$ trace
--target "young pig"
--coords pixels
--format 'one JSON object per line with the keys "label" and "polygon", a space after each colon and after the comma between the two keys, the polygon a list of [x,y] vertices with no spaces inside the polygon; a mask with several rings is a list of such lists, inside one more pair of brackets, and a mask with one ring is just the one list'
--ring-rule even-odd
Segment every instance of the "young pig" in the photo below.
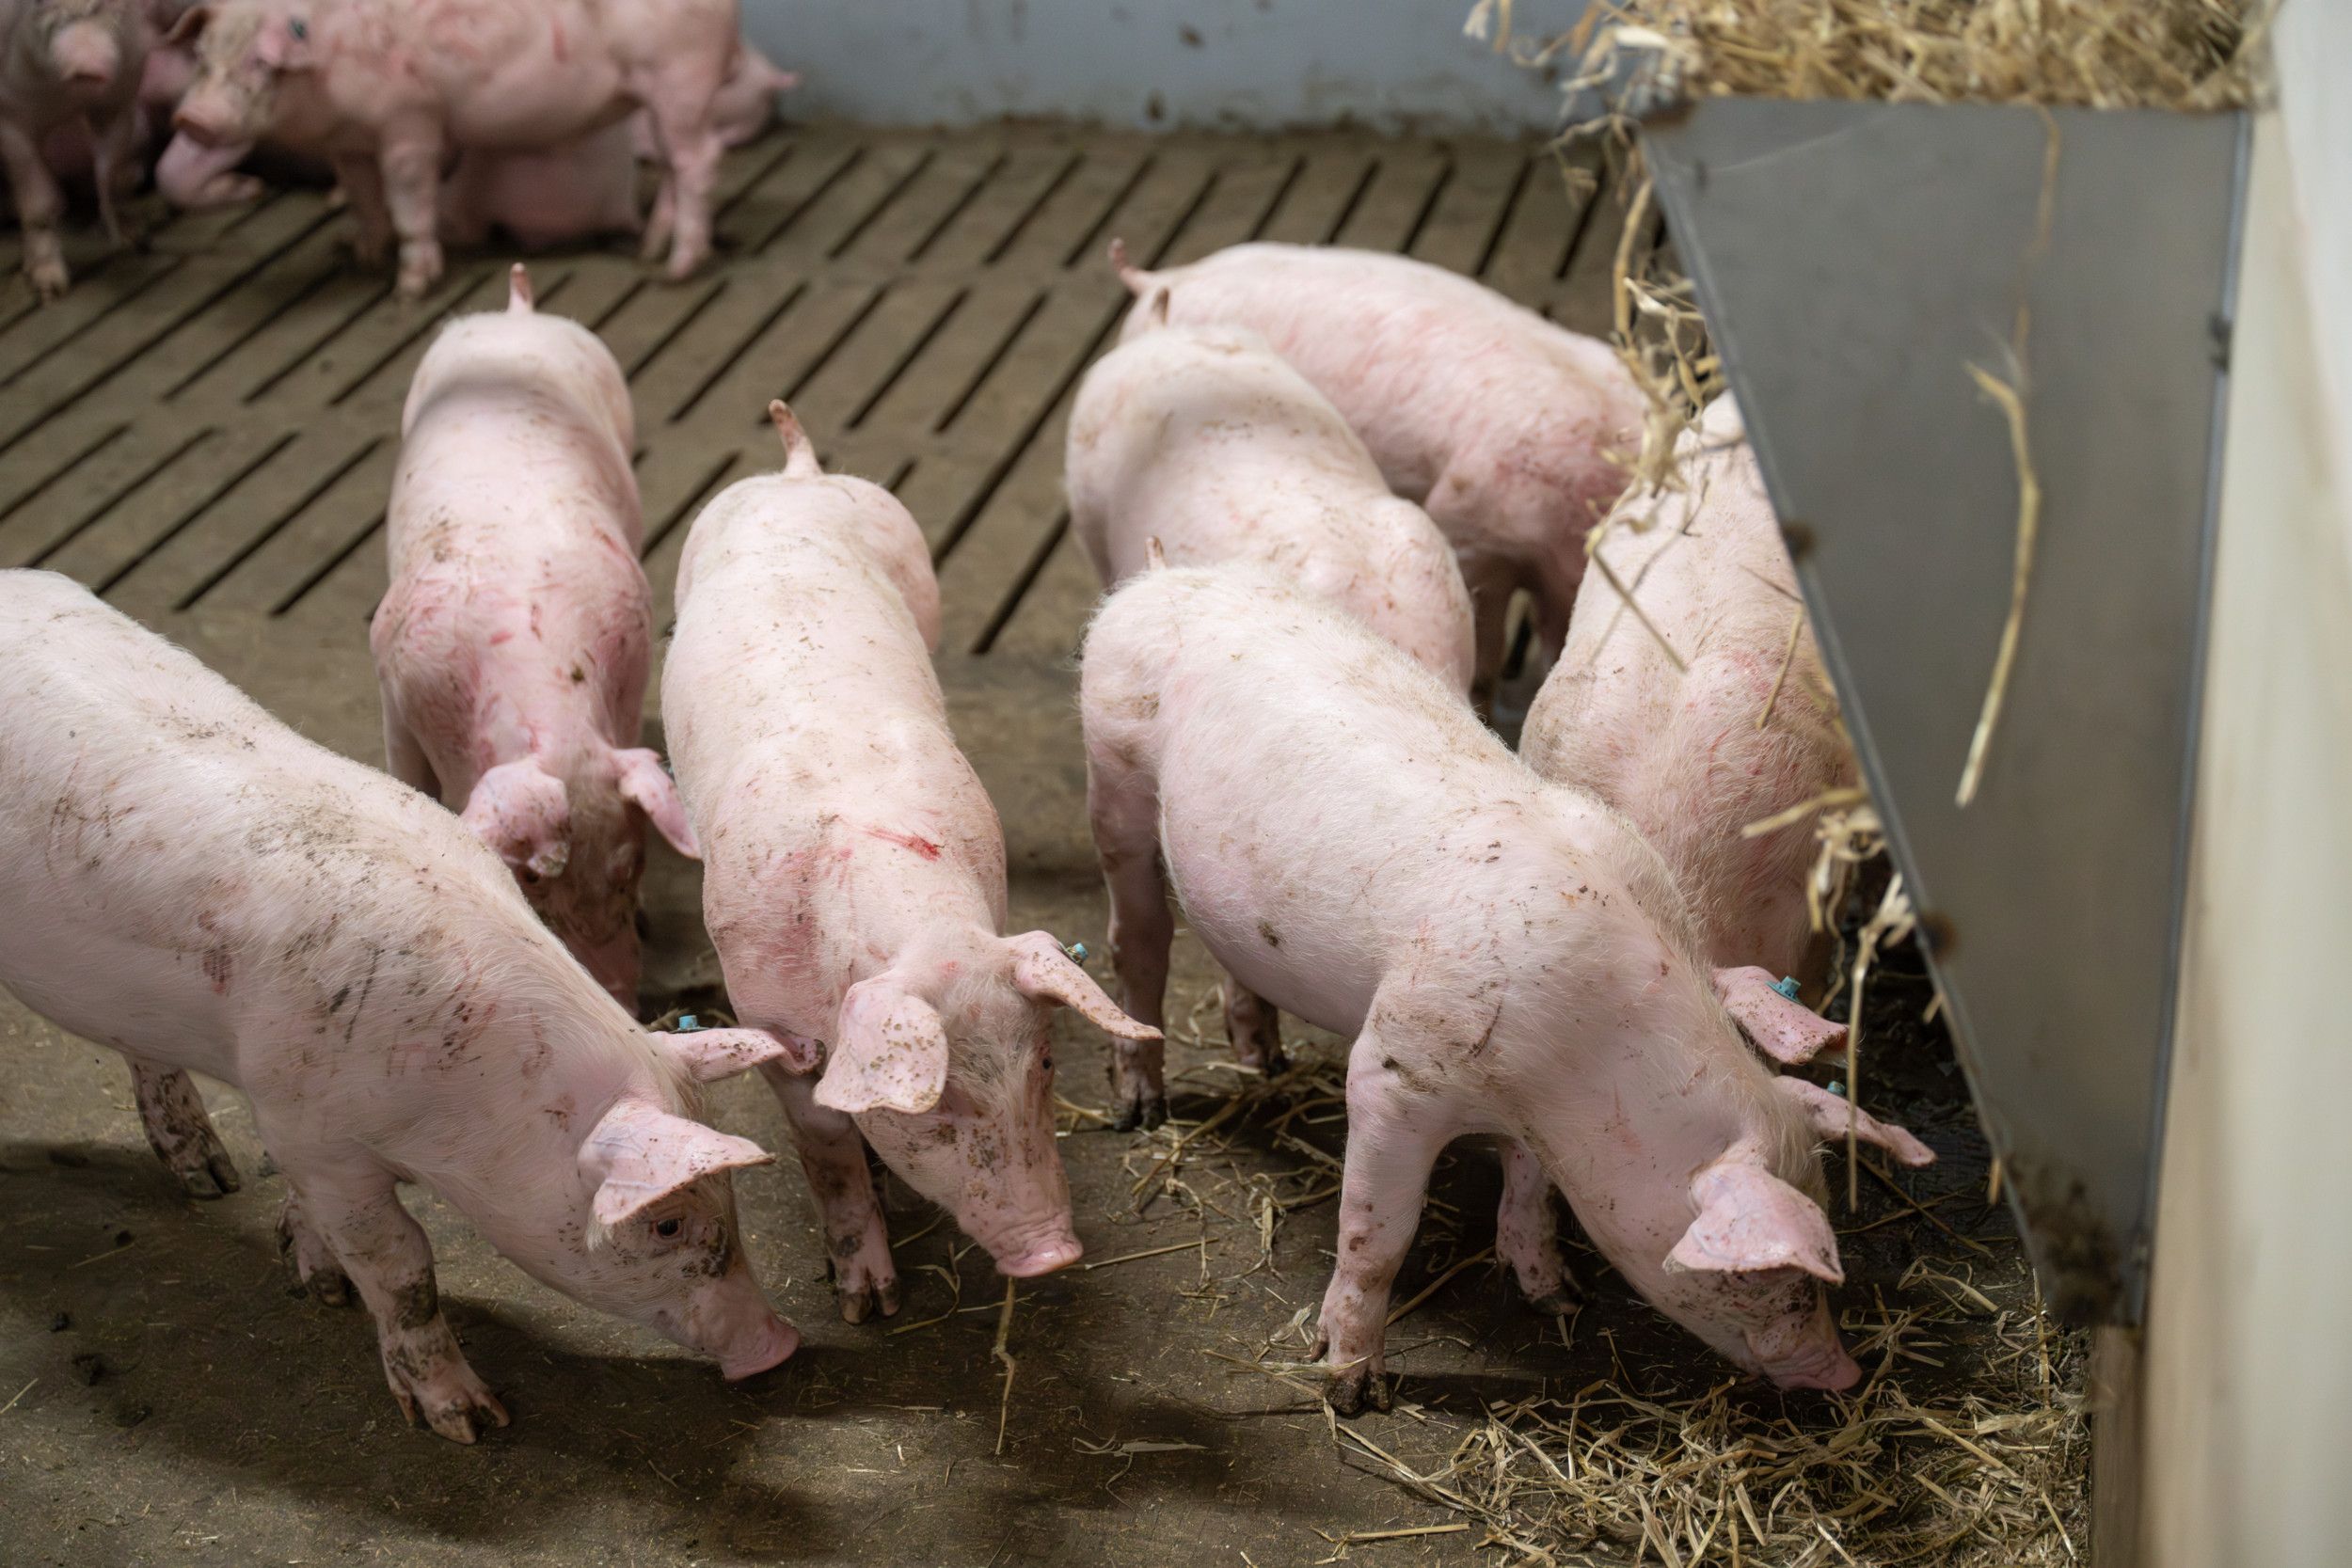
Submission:
{"label": "young pig", "polygon": [[[1842,1278],[1814,1142],[1845,1132],[1850,1106],[1799,1080],[1777,1078],[1750,1053],[1715,995],[1703,952],[1666,866],[1625,819],[1588,795],[1539,781],[1436,678],[1349,616],[1254,566],[1147,572],[1111,595],[1087,632],[1082,681],[1090,820],[1113,891],[1112,956],[1130,995],[1155,996],[1164,989],[1171,927],[1160,868],[1209,951],[1248,987],[1315,1023],[1356,1037],[1348,1064],[1348,1132],[1335,1272],[1321,1313],[1335,1406],[1387,1405],[1381,1351],[1391,1287],[1416,1226],[1434,1159],[1454,1136],[1483,1132],[1516,1140],[1569,1198],[1593,1241],[1637,1291],[1733,1361],[1785,1386],[1847,1387],[1860,1373],[1836,1336],[1820,1286]],[[1932,1157],[1908,1134],[1857,1116],[1857,1132],[1915,1164]]]}
{"label": "young pig", "polygon": [[0,0],[0,160],[10,183],[23,233],[21,265],[42,301],[60,298],[71,282],[56,227],[63,211],[63,195],[42,150],[54,130],[78,122],[87,124],[92,169],[102,222],[109,241],[119,245],[125,235],[116,208],[138,179],[141,128],[136,104],[147,49],[147,24],[138,0]]}
{"label": "young pig", "polygon": [[177,40],[199,40],[199,70],[174,119],[179,129],[206,146],[272,140],[326,152],[351,199],[364,258],[379,252],[389,233],[399,236],[399,291],[412,298],[427,291],[442,273],[437,189],[449,150],[534,151],[572,142],[644,108],[651,114],[665,160],[660,195],[644,240],[648,258],[669,245],[669,276],[688,277],[709,251],[712,188],[723,146],[712,118],[715,99],[739,48],[738,0],[224,0],[183,17]]}
{"label": "young pig", "polygon": [[386,519],[391,583],[374,613],[370,635],[381,689],[388,769],[447,804],[503,859],[547,922],[622,1006],[634,1009],[641,961],[635,917],[648,819],[683,855],[696,852],[683,807],[657,752],[637,747],[652,633],[649,588],[637,556],[642,522],[632,465],[633,418],[627,385],[609,350],[582,325],[533,310],[525,269],[515,266],[509,309],[461,317],[443,329],[418,368],[403,416],[403,445]]}
{"label": "young pig", "polygon": [[887,491],[859,479],[825,476],[797,423],[780,402],[770,408],[787,452],[783,473],[737,483],[694,521],[678,570],[676,635],[663,675],[664,713],[676,770],[706,853],[704,912],[738,1016],[812,1048],[826,1040],[822,1078],[770,1070],[820,1212],[844,1318],[898,1310],[897,1279],[860,1133],[913,1188],[938,1203],[1014,1278],[1044,1274],[1078,1258],[1064,1175],[1055,1143],[1049,1013],[1069,1006],[1106,1031],[1134,1039],[1154,1033],[1124,1018],[1048,933],[1000,936],[1007,914],[1005,851],[996,814],[952,736],[929,653],[938,635],[938,594],[919,529]]}
{"label": "young pig", "polygon": [[790,1355],[798,1336],[769,1308],[739,1246],[728,1171],[770,1157],[696,1122],[697,1085],[779,1057],[786,1045],[751,1030],[656,1037],[640,1032],[536,922],[498,861],[439,807],[381,774],[302,739],[196,660],[53,573],[0,573],[0,907],[40,917],[0,920],[0,983],[65,1029],[124,1053],[151,1142],[194,1194],[211,1197],[238,1180],[188,1075],[198,1071],[243,1088],[262,1139],[290,1181],[280,1238],[314,1295],[342,1301],[353,1284],[376,1322],[387,1378],[405,1413],[460,1443],[508,1417],[465,1359],[437,1306],[429,1244],[394,1193],[402,1180],[432,1187],[526,1273],[582,1302],[644,1324],[745,1377]]}
{"label": "young pig", "polygon": [[[1683,438],[1677,459],[1684,485],[1646,531],[1613,530],[1599,551],[1680,661],[1679,670],[1599,572],[1585,578],[1562,656],[1529,711],[1520,755],[1542,777],[1589,791],[1625,813],[1663,856],[1692,905],[1711,963],[1747,972],[1741,989],[1757,994],[1778,976],[1805,974],[1810,925],[1805,887],[1813,852],[1809,818],[1751,839],[1742,830],[1857,780],[1856,761],[1825,698],[1830,687],[1798,595],[1789,559],[1734,401],[1723,396]],[[1785,1006],[1776,1024],[1748,1022],[1758,1045],[1785,1060],[1804,1060],[1841,1033],[1798,1007]]]}
{"label": "young pig", "polygon": [[[1167,327],[1131,338],[1088,371],[1069,420],[1065,468],[1073,529],[1107,588],[1144,569],[1153,541],[1177,566],[1252,561],[1354,613],[1455,690],[1466,694],[1473,673],[1470,600],[1445,540],[1420,508],[1391,494],[1362,444],[1328,402],[1251,332],[1234,327]],[[1114,1093],[1120,1128],[1157,1125],[1167,1114],[1162,1046],[1154,1041],[1120,1047],[1114,1057]],[[1271,1072],[1280,1066],[1279,1014],[1229,977],[1225,985],[1227,1030],[1239,1062]],[[1161,1024],[1160,996],[1126,993],[1120,1005],[1146,1023]]]}
{"label": "young pig", "polygon": [[[1559,649],[1584,561],[1583,538],[1624,487],[1618,458],[1637,446],[1644,403],[1609,345],[1565,331],[1463,277],[1406,258],[1344,249],[1266,244],[1234,245],[1190,265],[1156,274],[1132,266],[1116,241],[1111,259],[1138,298],[1168,291],[1167,319],[1180,325],[1228,324],[1255,329],[1336,406],[1363,440],[1393,492],[1422,504],[1454,546],[1477,610],[1477,690],[1488,702],[1502,660],[1506,610],[1515,589],[1531,593],[1547,646]],[[1146,309],[1130,310],[1126,334],[1151,330]]]}

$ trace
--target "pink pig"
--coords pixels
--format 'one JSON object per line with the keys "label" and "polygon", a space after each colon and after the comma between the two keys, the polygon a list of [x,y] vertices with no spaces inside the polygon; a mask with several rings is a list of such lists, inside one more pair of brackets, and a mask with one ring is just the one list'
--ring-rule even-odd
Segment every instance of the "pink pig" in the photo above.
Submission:
{"label": "pink pig", "polygon": [[[1366,444],[1393,492],[1422,504],[1454,547],[1477,610],[1477,692],[1489,701],[1502,659],[1506,611],[1515,590],[1531,593],[1547,646],[1559,648],[1584,563],[1583,538],[1625,485],[1619,459],[1637,446],[1644,407],[1640,393],[1608,344],[1566,331],[1465,277],[1408,258],[1344,249],[1259,243],[1232,246],[1190,265],[1154,274],[1131,266],[1117,241],[1111,258],[1130,290],[1143,299],[1167,290],[1167,319],[1180,325],[1233,325],[1256,330],[1336,406]],[[1147,310],[1130,310],[1126,334],[1148,330]]]}
{"label": "pink pig", "polygon": [[642,519],[630,459],[634,421],[626,382],[605,345],[579,324],[532,309],[527,273],[515,266],[509,309],[461,317],[445,327],[419,366],[409,392],[386,527],[391,578],[370,634],[382,691],[387,766],[396,777],[447,802],[504,860],[551,927],[623,1006],[634,1008],[641,956],[635,920],[648,820],[684,855],[696,852],[681,801],[657,753],[636,746],[652,636],[650,592],[637,555]]}
{"label": "pink pig", "polygon": [[141,129],[137,104],[149,32],[138,0],[0,0],[0,160],[10,184],[23,234],[23,269],[42,301],[60,298],[71,281],[56,227],[65,206],[57,177],[45,157],[44,146],[58,128],[87,125],[100,214],[108,240],[119,245],[126,238],[117,208],[138,180]]}
{"label": "pink pig", "polygon": [[[1391,494],[1362,444],[1330,404],[1252,332],[1232,327],[1164,327],[1131,336],[1089,370],[1077,393],[1069,426],[1065,469],[1073,529],[1107,587],[1142,571],[1154,545],[1177,566],[1252,561],[1349,610],[1457,691],[1467,693],[1473,670],[1470,599],[1446,541],[1420,508]],[[1113,1062],[1119,1127],[1156,1126],[1167,1115],[1162,1046],[1156,1040],[1121,1046]],[[1281,1067],[1278,1013],[1229,977],[1224,987],[1228,1035],[1242,1064],[1273,1072]],[[1161,998],[1156,990],[1120,998],[1130,1014],[1157,1026]]]}
{"label": "pink pig", "polygon": [[497,861],[440,808],[375,771],[304,740],[187,655],[53,573],[0,571],[0,908],[40,916],[0,920],[0,979],[29,1007],[129,1058],[140,1114],[156,1151],[197,1196],[216,1196],[239,1181],[188,1074],[198,1071],[243,1088],[264,1143],[290,1180],[280,1240],[313,1295],[340,1303],[355,1285],[376,1323],[387,1378],[405,1413],[460,1443],[508,1416],[466,1361],[438,1307],[429,1243],[395,1193],[402,1180],[427,1185],[462,1212],[498,1250],[534,1277],[589,1305],[646,1325],[745,1377],[790,1355],[798,1335],[769,1308],[741,1249],[727,1171],[769,1160],[757,1147],[698,1123],[698,1085],[782,1056],[786,1044],[750,1030],[657,1037],[641,1032],[539,926]]}
{"label": "pink pig", "polygon": [[[1664,857],[1692,905],[1712,962],[1765,971],[1754,985],[1805,972],[1811,935],[1805,884],[1814,851],[1808,818],[1752,839],[1742,830],[1857,780],[1856,762],[1839,723],[1777,523],[1733,399],[1721,397],[1682,440],[1677,457],[1682,485],[1645,530],[1613,530],[1600,552],[1683,665],[1677,668],[1597,571],[1583,581],[1564,651],[1526,719],[1520,754],[1543,777],[1588,790],[1626,813]],[[1761,1032],[1757,1043],[1783,1060],[1804,1060],[1843,1033],[1818,1021],[1809,1028]]]}
{"label": "pink pig", "polygon": [[663,677],[664,715],[677,772],[707,854],[704,910],[738,1016],[799,1042],[826,1042],[822,1078],[770,1070],[821,1214],[843,1315],[850,1323],[898,1308],[897,1276],[865,1156],[866,1139],[913,1188],[945,1207],[1010,1277],[1041,1275],[1080,1256],[1055,1135],[1049,1013],[1065,1006],[1122,1038],[1155,1034],[1122,1016],[1050,934],[1001,935],[1007,914],[1005,850],[996,813],[952,736],[930,654],[939,631],[938,594],[919,529],[888,491],[862,480],[825,475],[799,425],[780,402],[770,408],[787,452],[784,471],[730,485],[695,520],[678,569],[677,628]]}
{"label": "pink pig", "polygon": [[1133,996],[1163,989],[1171,930],[1162,867],[1198,937],[1242,983],[1313,1023],[1355,1037],[1348,1067],[1348,1131],[1336,1267],[1321,1313],[1335,1406],[1387,1405],[1382,1343],[1391,1285],[1416,1227],[1433,1161],[1454,1137],[1482,1132],[1514,1140],[1569,1198],[1596,1244],[1643,1295],[1739,1365],[1789,1387],[1847,1387],[1860,1373],[1836,1336],[1821,1286],[1842,1278],[1815,1141],[1847,1129],[1915,1164],[1932,1158],[1923,1145],[1800,1080],[1777,1078],[1749,1052],[1719,999],[1692,918],[1664,863],[1625,819],[1587,794],[1540,781],[1479,723],[1451,688],[1347,615],[1258,567],[1147,572],[1111,595],[1087,632],[1082,682],[1091,825],[1112,886],[1113,959]]}
{"label": "pink pig", "polygon": [[666,157],[661,190],[644,239],[648,258],[669,245],[669,276],[686,277],[709,252],[712,188],[723,146],[712,118],[714,102],[739,49],[737,0],[224,0],[184,17],[177,40],[200,39],[199,70],[174,119],[179,129],[204,145],[249,145],[262,138],[326,152],[353,204],[363,257],[378,254],[391,233],[400,239],[399,290],[410,298],[425,293],[442,274],[437,187],[451,150],[532,151],[574,142],[644,107]]}

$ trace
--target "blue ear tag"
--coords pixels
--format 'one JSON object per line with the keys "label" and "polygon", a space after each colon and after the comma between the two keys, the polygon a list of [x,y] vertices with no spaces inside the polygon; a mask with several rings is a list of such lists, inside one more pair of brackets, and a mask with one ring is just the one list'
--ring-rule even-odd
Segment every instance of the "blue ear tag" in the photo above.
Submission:
{"label": "blue ear tag", "polygon": [[307,23],[302,17],[289,18],[287,25],[290,37],[296,41],[306,41],[308,34]]}
{"label": "blue ear tag", "polygon": [[1793,1001],[1797,999],[1800,990],[1799,982],[1792,976],[1787,976],[1774,983],[1772,989],[1786,998]]}
{"label": "blue ear tag", "polygon": [[687,1033],[699,1032],[703,1027],[700,1023],[696,1015],[683,1014],[675,1022],[674,1033]]}
{"label": "blue ear tag", "polygon": [[1083,965],[1089,957],[1089,950],[1083,942],[1069,943],[1063,949],[1065,953],[1073,962]]}
{"label": "blue ear tag", "polygon": [[1845,1086],[1841,1080],[1832,1080],[1827,1086],[1827,1093],[1842,1098],[1845,1096]]}

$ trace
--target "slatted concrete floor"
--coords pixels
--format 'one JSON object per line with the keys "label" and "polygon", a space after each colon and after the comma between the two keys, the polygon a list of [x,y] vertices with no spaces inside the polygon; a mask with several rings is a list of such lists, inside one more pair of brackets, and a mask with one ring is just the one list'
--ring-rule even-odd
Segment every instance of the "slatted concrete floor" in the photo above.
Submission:
{"label": "slatted concrete floor", "polygon": [[[1561,164],[1542,149],[1495,143],[1393,144],[1343,136],[1226,139],[1009,130],[950,135],[817,129],[778,134],[729,158],[720,197],[723,263],[685,286],[667,285],[622,253],[552,254],[536,262],[541,302],[595,327],[628,370],[639,411],[647,565],[663,602],[692,511],[730,479],[772,466],[763,404],[782,394],[801,411],[830,465],[888,483],[924,526],[940,566],[949,656],[1066,654],[1094,588],[1060,510],[1061,422],[1076,377],[1111,334],[1125,297],[1102,258],[1114,234],[1152,265],[1181,262],[1253,237],[1403,251],[1475,276],[1573,325],[1604,320],[1615,206],[1570,198]],[[441,318],[502,300],[500,259],[465,255],[421,306],[391,299],[386,276],[353,269],[341,247],[345,222],[318,193],[289,193],[246,212],[186,216],[159,230],[145,254],[76,255],[82,276],[63,304],[41,309],[17,279],[0,303],[0,563],[62,570],[158,625],[191,610],[342,627],[370,610],[385,580],[380,525],[407,377]]]}

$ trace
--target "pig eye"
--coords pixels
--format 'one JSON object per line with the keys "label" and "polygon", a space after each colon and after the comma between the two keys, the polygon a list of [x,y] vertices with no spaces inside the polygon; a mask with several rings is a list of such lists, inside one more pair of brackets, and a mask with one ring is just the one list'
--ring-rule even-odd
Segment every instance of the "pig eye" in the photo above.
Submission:
{"label": "pig eye", "polygon": [[657,1235],[663,1239],[675,1239],[681,1234],[683,1227],[682,1220],[675,1217],[669,1217],[657,1222],[654,1227]]}

